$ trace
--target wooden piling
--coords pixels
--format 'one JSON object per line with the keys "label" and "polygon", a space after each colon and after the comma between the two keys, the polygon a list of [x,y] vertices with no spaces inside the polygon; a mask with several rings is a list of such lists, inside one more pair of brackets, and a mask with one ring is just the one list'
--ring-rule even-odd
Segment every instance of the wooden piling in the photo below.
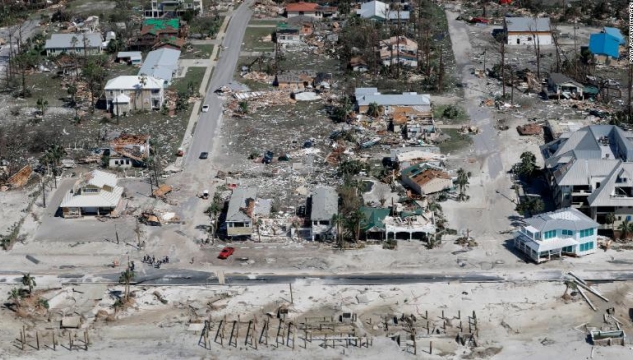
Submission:
{"label": "wooden piling", "polygon": [[38,352],[40,350],[39,341],[39,333],[40,332],[36,331],[36,344]]}
{"label": "wooden piling", "polygon": [[433,350],[433,343],[434,342],[430,341],[429,354],[431,354],[432,356]]}
{"label": "wooden piling", "polygon": [[442,314],[441,318],[444,319],[445,319],[444,310],[442,310]]}
{"label": "wooden piling", "polygon": [[461,319],[461,310],[458,310],[458,317],[456,318]]}
{"label": "wooden piling", "polygon": [[24,351],[25,342],[25,338],[23,330],[20,330],[20,336],[21,350]]}
{"label": "wooden piling", "polygon": [[52,338],[53,346],[53,350],[56,351],[56,344],[55,335],[55,331],[52,331]]}
{"label": "wooden piling", "polygon": [[69,341],[69,350],[72,350],[72,346],[73,346],[72,342],[72,338],[70,332],[68,333]]}
{"label": "wooden piling", "polygon": [[427,324],[426,328],[427,326],[427,335],[431,334],[430,333],[430,325],[428,319],[427,322],[426,326]]}

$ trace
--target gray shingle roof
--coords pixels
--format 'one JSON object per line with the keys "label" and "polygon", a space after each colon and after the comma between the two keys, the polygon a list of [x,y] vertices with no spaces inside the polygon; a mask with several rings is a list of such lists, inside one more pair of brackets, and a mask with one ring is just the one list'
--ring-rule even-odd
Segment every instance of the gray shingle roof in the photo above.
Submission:
{"label": "gray shingle roof", "polygon": [[585,88],[583,87],[585,86],[575,81],[569,77],[563,74],[559,73],[551,73],[550,76],[550,80],[555,84],[571,83],[581,88]]}
{"label": "gray shingle roof", "polygon": [[143,74],[164,80],[165,81],[170,82],[174,73],[178,68],[178,62],[181,52],[178,50],[166,48],[161,49],[149,52],[138,74],[141,75]]}
{"label": "gray shingle roof", "polygon": [[419,94],[415,92],[410,92],[399,94],[381,94],[377,92],[369,93],[368,89],[366,93],[363,91],[359,93],[357,88],[356,95],[356,101],[359,106],[364,106],[374,102],[383,106],[430,106],[430,95],[426,94]]}
{"label": "gray shingle roof", "polygon": [[335,189],[331,187],[317,187],[314,191],[312,197],[311,214],[310,219],[313,221],[320,221],[331,220],[333,215],[338,214],[338,195]]}
{"label": "gray shingle roof", "polygon": [[564,208],[551,212],[540,214],[524,220],[526,224],[535,228],[541,232],[552,230],[561,230],[561,229],[578,231],[581,230],[598,227],[599,224],[575,208]]}
{"label": "gray shingle roof", "polygon": [[609,175],[613,169],[620,162],[614,159],[610,160],[602,159],[579,159],[573,161],[569,168],[559,176],[555,173],[556,178],[556,182],[559,186],[578,185],[591,185],[591,178],[603,178]]}
{"label": "gray shingle roof", "polygon": [[505,20],[508,33],[509,32],[550,32],[550,18],[539,18],[535,19],[530,17],[506,17]]}
{"label": "gray shingle roof", "polygon": [[74,48],[80,49],[84,47],[84,36],[87,40],[86,45],[87,48],[101,47],[103,41],[100,34],[96,33],[82,34],[78,34],[71,33],[67,34],[52,34],[51,39],[46,40],[45,49],[64,49],[73,48],[72,40],[74,36],[78,41],[74,44]]}
{"label": "gray shingle roof", "polygon": [[227,212],[226,221],[231,222],[241,222],[250,221],[251,219],[247,214],[240,210],[247,207],[247,200],[251,199],[255,201],[257,196],[257,188],[245,188],[239,187],[233,191],[229,204]]}

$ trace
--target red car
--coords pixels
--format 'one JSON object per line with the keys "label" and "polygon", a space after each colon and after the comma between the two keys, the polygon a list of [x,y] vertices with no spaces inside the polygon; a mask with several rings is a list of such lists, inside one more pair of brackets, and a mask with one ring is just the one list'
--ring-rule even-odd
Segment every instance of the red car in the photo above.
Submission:
{"label": "red car", "polygon": [[232,255],[234,253],[235,249],[236,248],[230,247],[224,247],[219,254],[218,258],[221,259],[226,259]]}

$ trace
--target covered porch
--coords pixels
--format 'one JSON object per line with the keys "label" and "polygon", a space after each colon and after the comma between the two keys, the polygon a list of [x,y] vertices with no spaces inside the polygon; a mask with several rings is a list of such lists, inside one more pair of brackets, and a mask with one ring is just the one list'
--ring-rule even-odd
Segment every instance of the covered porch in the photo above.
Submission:
{"label": "covered porch", "polygon": [[523,235],[515,237],[514,242],[514,246],[522,252],[526,254],[529,258],[538,264],[539,263],[562,257],[563,255],[572,256],[576,256],[579,243],[573,238],[559,238],[542,241],[535,241]]}

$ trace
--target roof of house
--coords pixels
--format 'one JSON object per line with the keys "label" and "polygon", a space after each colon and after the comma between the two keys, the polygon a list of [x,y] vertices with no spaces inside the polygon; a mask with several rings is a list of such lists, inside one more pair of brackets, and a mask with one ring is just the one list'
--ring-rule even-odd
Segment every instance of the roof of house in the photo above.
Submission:
{"label": "roof of house", "polygon": [[587,198],[589,205],[593,207],[597,206],[606,207],[625,207],[633,205],[633,198],[625,195],[620,192],[616,191],[616,187],[633,187],[633,163],[627,163],[620,161],[618,161],[606,178],[594,192]]}
{"label": "roof of house", "polygon": [[[86,194],[68,191],[59,207],[117,207],[124,189],[116,185],[117,181],[116,175],[98,170],[93,171],[84,175],[80,185],[82,187],[87,185],[97,187],[101,189],[97,194]],[[112,191],[102,189],[107,185],[112,188]]]}
{"label": "roof of house", "polygon": [[410,18],[410,11],[395,11],[389,9],[389,5],[383,2],[379,1],[371,1],[361,5],[361,9],[356,10],[356,14],[364,18],[375,18],[396,20],[399,18],[402,20],[406,20]]}
{"label": "roof of house", "polygon": [[169,82],[170,82],[174,73],[178,68],[178,62],[181,52],[181,51],[173,49],[163,48],[158,50],[150,51],[147,56],[138,74],[139,76],[143,74],[149,76]]}
{"label": "roof of house", "polygon": [[104,90],[126,90],[149,89],[159,89],[163,87],[163,81],[159,79],[154,78],[150,76],[145,76],[145,83],[144,85],[140,83],[141,76],[119,76],[109,80],[106,84]]}
{"label": "roof of house", "polygon": [[357,57],[352,57],[349,62],[349,64],[351,67],[362,66],[367,66],[367,64],[365,60],[361,57],[359,56],[355,56]]}
{"label": "roof of house", "polygon": [[619,49],[620,43],[619,39],[612,35],[608,33],[597,33],[590,35],[589,45],[589,49],[592,53],[596,55],[600,55],[609,56],[613,58],[619,58]]}
{"label": "roof of house", "polygon": [[569,77],[563,74],[559,73],[551,73],[550,76],[550,80],[554,83],[556,84],[571,83],[578,87],[583,88],[585,86],[575,81]]}
{"label": "roof of house", "polygon": [[[66,34],[52,34],[51,39],[46,40],[45,49],[60,49],[73,48],[78,49],[84,48],[84,39],[86,39],[85,47],[90,48],[102,47],[103,39],[99,33],[78,34],[72,33]],[[74,37],[76,40],[73,47],[73,39]]]}
{"label": "roof of house", "polygon": [[569,165],[560,171],[555,171],[554,175],[556,179],[556,183],[560,186],[581,185],[588,185],[592,184],[592,180],[602,182],[598,179],[602,179],[609,175],[618,162],[616,159],[609,160],[605,159],[573,159],[569,164]]}
{"label": "roof of house", "polygon": [[[614,125],[591,125],[582,128],[566,136],[562,136],[558,139],[541,146],[541,152],[545,160],[545,167],[561,174],[554,174],[561,179],[577,159],[589,160],[593,159],[598,160],[602,159],[607,160],[613,159],[627,161],[633,161],[633,134],[629,133]],[[581,172],[573,177],[586,177],[589,175],[588,171],[582,172],[583,166],[577,169]]]}
{"label": "roof of house", "polygon": [[291,83],[312,82],[317,75],[316,71],[308,70],[291,70],[286,72],[285,72],[276,76],[277,83]]}
{"label": "roof of house", "polygon": [[311,209],[310,219],[314,221],[318,221],[331,220],[333,215],[338,214],[338,195],[335,188],[331,187],[317,187],[312,194]]}
{"label": "roof of house", "polygon": [[150,18],[143,21],[141,33],[148,33],[156,35],[163,32],[178,32],[180,25],[180,20],[177,18],[170,19],[166,19]]}
{"label": "roof of house", "polygon": [[449,188],[452,183],[451,178],[449,174],[442,170],[431,168],[427,168],[419,173],[415,175],[410,177],[411,180],[417,184],[422,188],[426,185],[435,180],[443,180]]}
{"label": "roof of house", "polygon": [[368,87],[366,91],[358,88],[356,90],[356,101],[359,106],[364,106],[374,102],[379,105],[388,106],[430,106],[430,95],[426,94],[419,94],[415,92],[408,92],[400,94],[382,94],[376,91],[373,94],[369,91],[378,89]]}
{"label": "roof of house", "polygon": [[364,231],[375,230],[384,230],[385,226],[384,221],[386,217],[390,215],[390,209],[386,208],[377,208],[363,207],[359,210],[364,214],[365,221],[361,223]]}
{"label": "roof of house", "polygon": [[390,157],[392,161],[396,161],[399,154],[408,153],[414,151],[419,151],[441,155],[441,152],[438,146],[434,146],[424,145],[426,146],[403,147],[395,147],[390,149]]}
{"label": "roof of house", "polygon": [[420,174],[426,170],[428,169],[443,170],[442,168],[426,163],[422,163],[414,165],[413,165],[401,170],[401,176],[406,177],[414,177]]}
{"label": "roof of house", "polygon": [[614,37],[618,40],[619,44],[623,45],[627,43],[623,35],[620,30],[620,29],[612,27],[604,27],[603,30],[604,33],[610,35]]}
{"label": "roof of house", "polygon": [[139,51],[133,51],[129,52],[118,52],[117,54],[117,58],[129,58],[133,60],[136,59],[142,59],[142,53]]}
{"label": "roof of house", "polygon": [[[257,197],[257,188],[252,188],[239,187],[234,190],[230,199],[226,217],[226,221],[231,222],[241,222],[250,221],[252,217],[252,214],[247,214],[249,207],[249,198],[253,203],[253,207]],[[254,210],[254,208],[250,210]]]}
{"label": "roof of house", "polygon": [[592,219],[575,208],[563,208],[555,211],[539,214],[529,218],[525,219],[526,227],[530,226],[540,232],[543,232],[553,230],[561,230],[561,229],[578,231],[597,227],[600,225]]}
{"label": "roof of house", "polygon": [[295,3],[287,4],[285,8],[286,12],[315,12],[319,6],[317,3],[302,2],[299,2]]}
{"label": "roof of house", "polygon": [[385,47],[391,45],[398,45],[401,47],[408,47],[412,49],[410,50],[417,50],[418,46],[418,43],[410,39],[405,36],[393,36],[389,38],[384,40],[382,40],[378,43],[381,47]]}
{"label": "roof of house", "polygon": [[508,32],[551,32],[550,22],[550,18],[537,18],[535,19],[531,17],[506,17],[505,20],[506,27]]}

